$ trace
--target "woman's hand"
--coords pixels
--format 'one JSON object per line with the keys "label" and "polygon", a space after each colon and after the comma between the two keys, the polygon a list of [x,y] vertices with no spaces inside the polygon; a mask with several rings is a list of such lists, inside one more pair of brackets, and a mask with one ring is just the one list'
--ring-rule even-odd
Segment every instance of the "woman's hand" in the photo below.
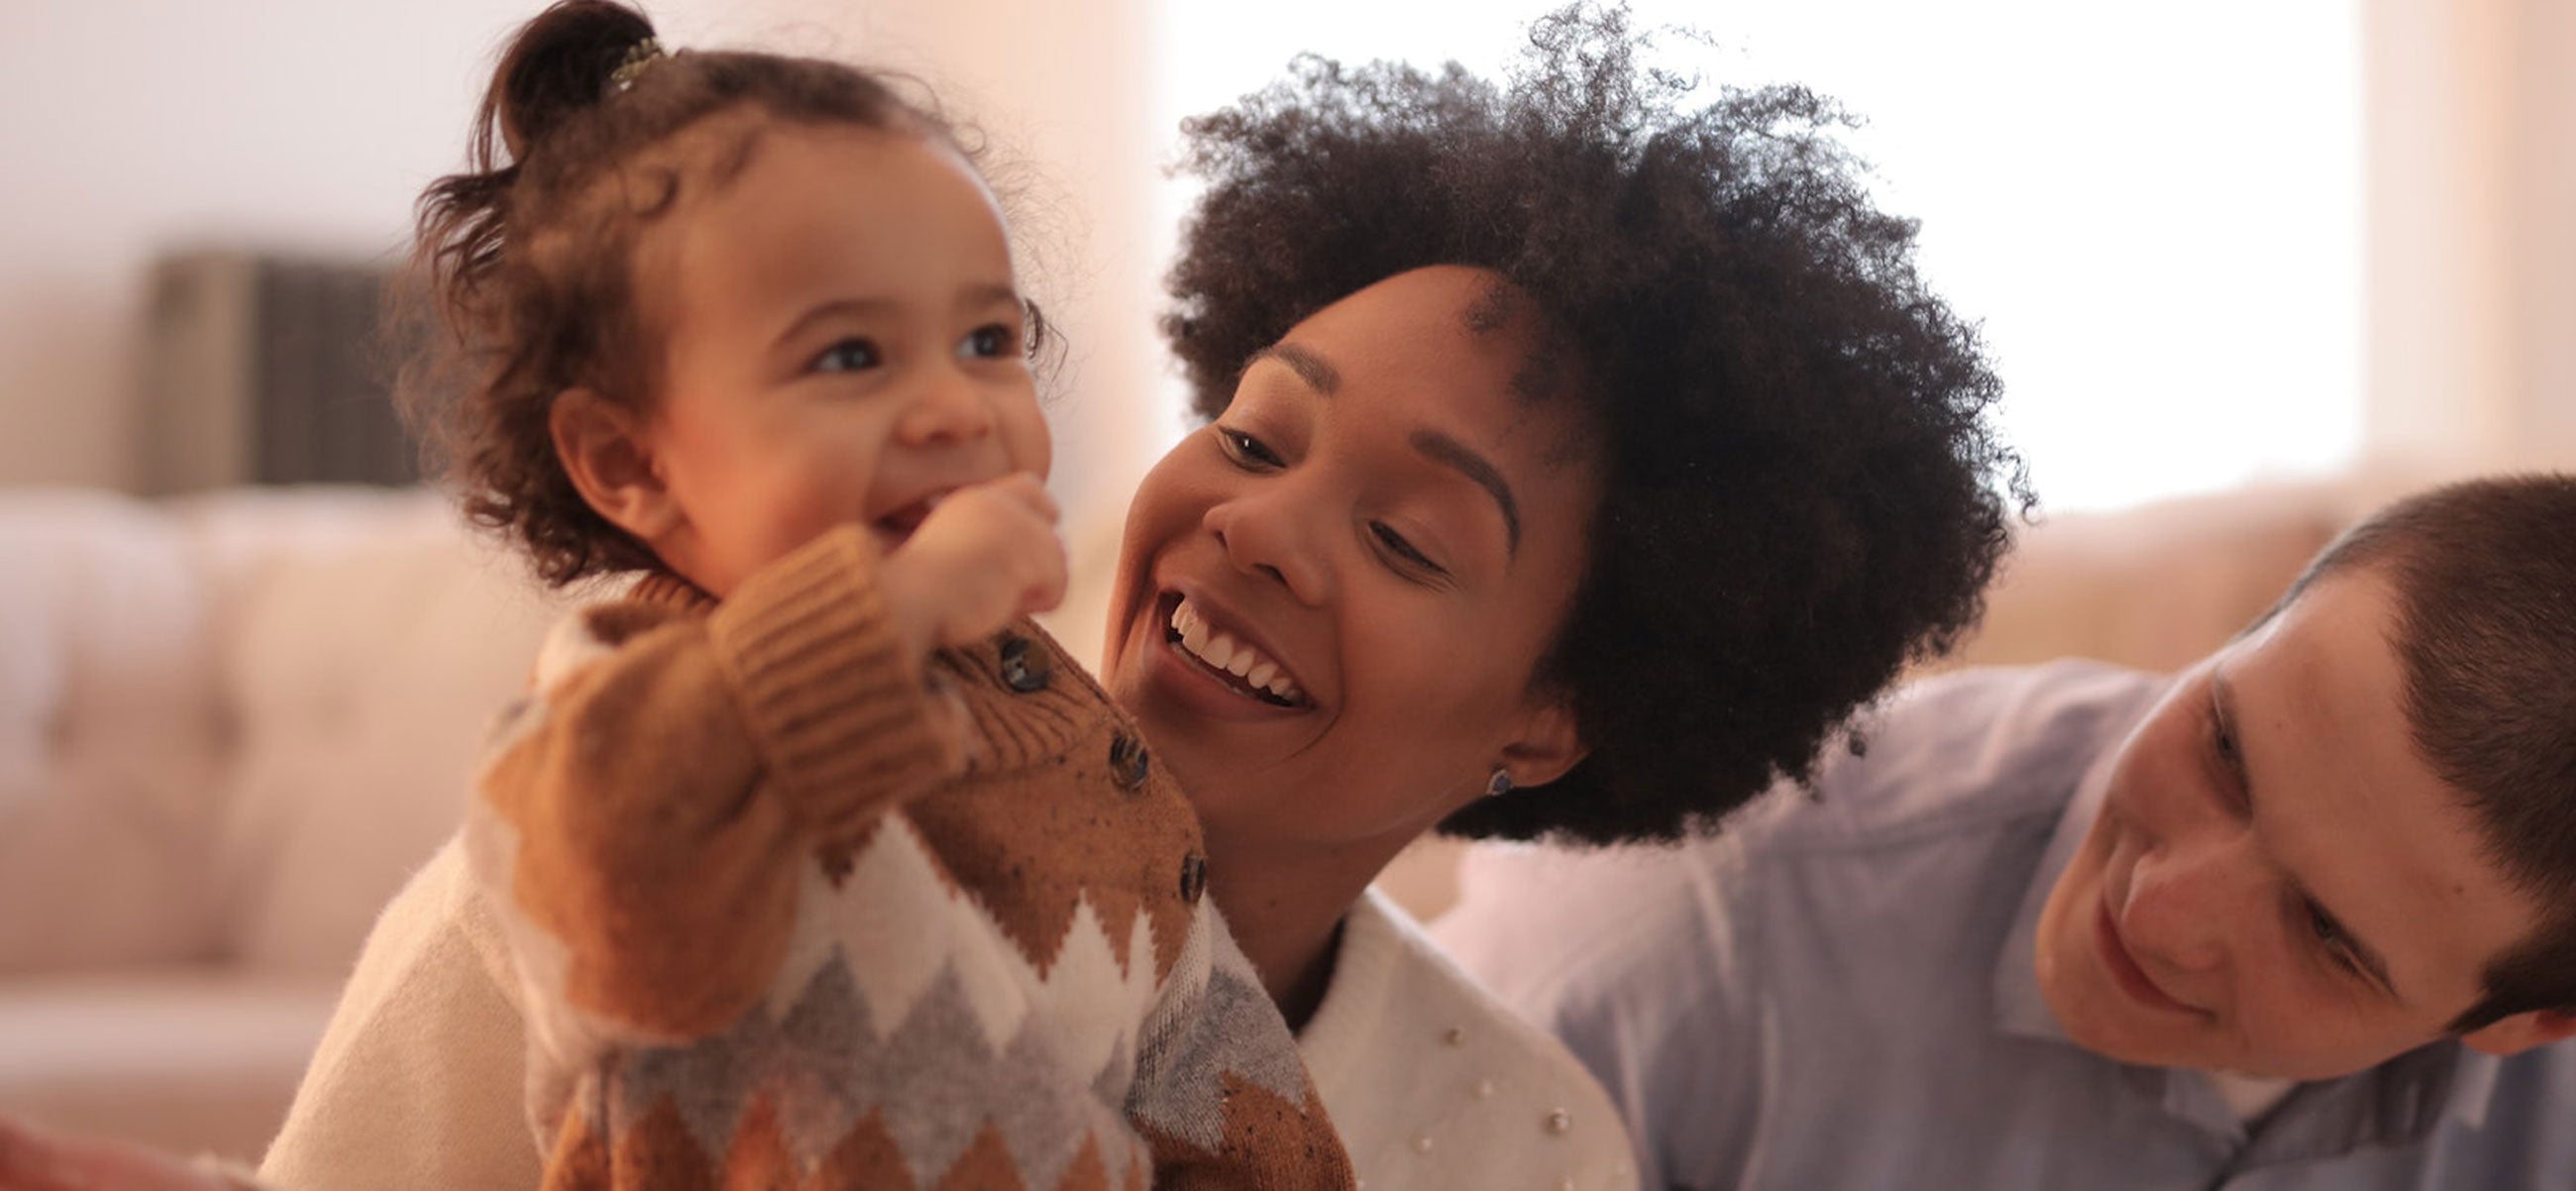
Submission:
{"label": "woman's hand", "polygon": [[188,1161],[128,1143],[54,1133],[0,1115],[0,1191],[253,1191],[255,1184],[204,1169]]}

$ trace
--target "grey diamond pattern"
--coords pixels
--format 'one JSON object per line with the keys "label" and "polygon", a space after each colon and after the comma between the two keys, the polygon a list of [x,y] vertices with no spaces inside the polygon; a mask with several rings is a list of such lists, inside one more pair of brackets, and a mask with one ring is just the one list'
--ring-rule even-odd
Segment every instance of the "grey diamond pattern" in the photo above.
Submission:
{"label": "grey diamond pattern", "polygon": [[989,1123],[998,1128],[1026,1187],[1055,1187],[1090,1134],[1100,1134],[1098,1149],[1115,1186],[1141,1152],[1114,1099],[1101,1095],[1132,1060],[1133,1042],[1121,1039],[1109,1069],[1086,1081],[1064,1068],[1034,1013],[998,1054],[989,1046],[954,967],[944,967],[899,1027],[880,1045],[869,1007],[841,955],[818,973],[782,1019],[757,1008],[724,1033],[684,1047],[633,1049],[608,1061],[610,1124],[621,1135],[658,1102],[668,1098],[697,1143],[709,1154],[726,1153],[754,1093],[770,1092],[791,1154],[808,1173],[838,1145],[866,1109],[877,1108],[919,1186],[933,1186]]}
{"label": "grey diamond pattern", "polygon": [[1209,1151],[1220,1148],[1224,1131],[1224,1074],[1232,1072],[1296,1105],[1305,1102],[1305,1073],[1294,1049],[1259,1047],[1258,1042],[1288,1035],[1274,1002],[1237,967],[1237,963],[1215,965],[1198,1005],[1181,1004],[1163,1021],[1177,1036],[1145,1048],[1145,1059],[1139,1063],[1130,1110],[1138,1121]]}

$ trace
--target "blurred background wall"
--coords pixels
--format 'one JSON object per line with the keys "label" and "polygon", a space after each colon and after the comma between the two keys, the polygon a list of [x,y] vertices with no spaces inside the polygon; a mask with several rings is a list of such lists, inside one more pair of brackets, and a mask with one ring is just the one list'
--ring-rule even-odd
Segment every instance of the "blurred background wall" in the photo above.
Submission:
{"label": "blurred background wall", "polygon": [[[1983,320],[2044,496],[2054,508],[2100,508],[2397,453],[2508,461],[2563,458],[2576,423],[2576,173],[2576,7],[2556,0],[2183,0],[2155,6],[2075,6],[2028,0],[1639,0],[1642,18],[1689,20],[1712,44],[1666,39],[1674,60],[1719,81],[1801,80],[1842,98],[1869,123],[1855,134],[1891,207],[1923,219],[1923,265],[1959,309]],[[494,47],[531,0],[255,0],[10,0],[0,23],[0,485],[136,485],[143,295],[155,255],[212,244],[392,260],[419,186],[459,161],[468,116]],[[652,9],[677,45],[736,42],[890,63],[922,74],[991,134],[1036,260],[1035,287],[1061,311],[1075,351],[1058,403],[1062,491],[1078,510],[1115,510],[1132,478],[1182,426],[1151,326],[1157,278],[1186,189],[1160,176],[1178,118],[1258,86],[1296,50],[1501,66],[1538,0],[1446,5],[1324,0],[1262,7],[1155,0],[754,0],[667,0]]]}

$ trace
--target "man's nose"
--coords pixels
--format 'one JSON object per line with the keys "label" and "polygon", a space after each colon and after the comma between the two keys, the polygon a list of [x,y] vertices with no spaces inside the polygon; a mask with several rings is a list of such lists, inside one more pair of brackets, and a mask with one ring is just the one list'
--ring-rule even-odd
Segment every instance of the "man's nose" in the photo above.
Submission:
{"label": "man's nose", "polygon": [[2224,966],[2230,954],[2230,940],[2260,908],[2257,880],[2249,847],[2241,831],[2196,831],[2164,839],[2142,854],[2133,868],[2124,906],[2116,907],[2121,935],[2141,963],[2184,972],[2208,971]]}

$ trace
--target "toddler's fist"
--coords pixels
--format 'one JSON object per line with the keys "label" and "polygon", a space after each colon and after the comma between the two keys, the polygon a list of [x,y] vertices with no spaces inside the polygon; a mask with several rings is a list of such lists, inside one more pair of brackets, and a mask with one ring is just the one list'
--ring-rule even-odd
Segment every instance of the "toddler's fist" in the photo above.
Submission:
{"label": "toddler's fist", "polygon": [[1035,475],[1022,472],[952,491],[886,559],[881,570],[880,590],[900,630],[920,651],[975,642],[1024,616],[1054,608],[1063,598],[1068,578],[1065,550],[1055,531],[1060,511]]}

